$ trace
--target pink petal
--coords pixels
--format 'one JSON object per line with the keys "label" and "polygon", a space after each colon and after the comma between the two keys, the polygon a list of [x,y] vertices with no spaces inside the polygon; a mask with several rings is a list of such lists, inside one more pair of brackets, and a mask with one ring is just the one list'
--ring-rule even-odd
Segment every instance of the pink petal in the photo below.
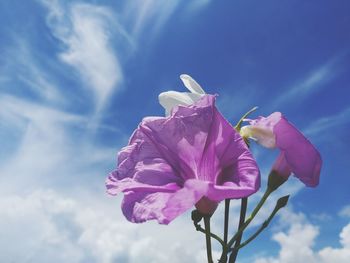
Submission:
{"label": "pink petal", "polygon": [[[305,184],[305,185],[313,187],[318,185],[319,181],[320,172],[322,164],[321,156],[317,150],[305,136],[296,128],[279,112],[276,112],[267,117],[259,117],[258,119],[250,121],[251,127],[265,131],[267,131],[263,134],[273,133],[275,142],[275,146],[279,148],[281,152],[274,165],[273,169],[278,172],[281,176],[287,177],[291,172]],[[263,145],[268,142],[259,142]]]}
{"label": "pink petal", "polygon": [[120,192],[124,192],[125,196],[122,208],[125,215],[131,222],[142,222],[146,220],[156,219],[161,223],[166,224],[195,205],[203,212],[212,213],[220,201],[226,198],[239,198],[247,196],[258,190],[260,183],[260,173],[255,161],[242,138],[235,130],[221,115],[215,107],[215,96],[205,95],[192,106],[180,106],[173,109],[171,116],[166,118],[160,117],[145,118],[131,137],[129,145],[123,148],[118,156],[118,169],[111,173],[106,183],[108,193],[114,195]]}
{"label": "pink petal", "polygon": [[305,136],[282,116],[280,120],[274,128],[274,132],[276,135],[276,144],[284,154],[284,158],[285,157],[288,164],[295,175],[297,177],[307,186],[314,187],[318,185],[322,162],[321,156],[317,150]]}

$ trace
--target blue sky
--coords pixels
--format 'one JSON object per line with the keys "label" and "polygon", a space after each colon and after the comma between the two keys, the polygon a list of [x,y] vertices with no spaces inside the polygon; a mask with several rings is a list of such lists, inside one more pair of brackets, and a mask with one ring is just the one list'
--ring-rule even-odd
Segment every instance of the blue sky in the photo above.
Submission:
{"label": "blue sky", "polygon": [[[121,197],[111,198],[105,195],[104,181],[108,172],[115,168],[116,151],[127,143],[129,136],[143,117],[165,114],[157,99],[159,93],[168,90],[185,91],[178,76],[185,72],[197,80],[207,92],[219,94],[217,102],[219,108],[228,120],[234,123],[250,108],[257,105],[259,109],[254,116],[280,111],[312,141],[320,151],[324,161],[320,185],[314,189],[305,188],[300,182],[293,178],[273,196],[254,224],[258,225],[272,209],[276,197],[291,193],[292,197],[288,206],[274,221],[272,226],[249,247],[242,249],[238,262],[272,263],[333,262],[345,263],[350,255],[349,135],[350,127],[350,2],[345,0],[247,1],[182,0],[76,1],[42,0],[33,1],[3,0],[0,4],[0,231],[1,261],[8,262],[168,262],[203,262],[205,258],[204,237],[194,230],[188,214],[184,215],[165,227],[152,222],[136,226],[126,221],[120,211]],[[263,175],[267,174],[277,152],[252,146]],[[213,221],[213,229],[219,232],[222,228],[222,207],[219,208]],[[237,219],[238,203],[232,205],[232,218]],[[252,197],[250,209],[259,197]]]}

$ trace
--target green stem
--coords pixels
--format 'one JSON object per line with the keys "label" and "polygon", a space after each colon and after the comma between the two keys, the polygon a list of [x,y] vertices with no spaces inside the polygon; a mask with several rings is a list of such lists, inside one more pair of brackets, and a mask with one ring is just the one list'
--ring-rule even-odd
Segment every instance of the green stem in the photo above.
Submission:
{"label": "green stem", "polygon": [[240,120],[238,122],[235,127],[235,128],[238,132],[241,128],[242,123],[246,117],[259,108],[256,106],[254,107],[242,116]]}
{"label": "green stem", "polygon": [[269,188],[268,187],[259,203],[255,208],[252,213],[242,226],[230,240],[228,244],[229,249],[237,239],[239,236],[246,228],[254,218],[261,208],[267,199],[268,197],[272,192],[273,191]]}
{"label": "green stem", "polygon": [[[222,246],[224,247],[225,245],[224,246],[224,241],[218,236],[216,234],[210,233],[210,236],[219,242],[221,245]],[[205,234],[206,234],[205,228],[204,230],[199,224],[195,224],[196,230]]]}
{"label": "green stem", "polygon": [[228,233],[229,215],[230,199],[225,199],[225,209],[224,226],[224,239],[222,248],[222,252],[221,256],[219,260],[219,263],[226,263],[227,261],[227,249]]}
{"label": "green stem", "polygon": [[[247,197],[241,199],[241,204],[240,219],[239,223],[238,230],[243,227],[245,220],[246,213],[248,201],[248,198]],[[239,235],[238,235],[235,243],[233,252],[231,254],[229,259],[229,263],[234,263],[236,260],[243,233],[243,231],[241,231]]]}
{"label": "green stem", "polygon": [[280,204],[278,201],[274,209],[270,215],[267,220],[264,221],[264,222],[256,232],[244,242],[240,245],[237,248],[235,245],[234,250],[236,249],[238,250],[241,248],[245,246],[255,239],[264,229],[268,227],[273,218],[279,210],[287,204],[289,196],[285,196],[285,197],[279,199],[279,201],[283,199],[283,204]]}
{"label": "green stem", "polygon": [[224,228],[224,242],[225,246],[227,245],[228,237],[228,231],[229,215],[230,199],[225,199],[225,211]]}
{"label": "green stem", "polygon": [[206,243],[207,255],[208,263],[213,263],[211,247],[211,243],[210,226],[210,216],[204,216],[205,231],[206,235]]}

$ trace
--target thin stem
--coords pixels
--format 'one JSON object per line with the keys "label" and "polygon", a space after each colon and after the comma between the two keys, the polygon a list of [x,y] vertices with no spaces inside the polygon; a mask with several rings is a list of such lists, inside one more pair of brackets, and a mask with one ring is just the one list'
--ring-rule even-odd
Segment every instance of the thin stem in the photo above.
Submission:
{"label": "thin stem", "polygon": [[257,110],[259,108],[256,106],[254,107],[242,116],[240,120],[238,122],[235,127],[236,130],[240,131],[242,123],[247,116],[249,115],[253,112]]}
{"label": "thin stem", "polygon": [[[261,208],[267,199],[268,197],[272,192],[273,191],[269,188],[267,188],[262,198],[259,202],[255,208],[252,213],[242,226],[230,240],[228,243],[228,247],[230,248],[237,239],[238,237],[246,228],[254,218]],[[231,250],[232,252],[232,249],[228,249]]]}
{"label": "thin stem", "polygon": [[[238,229],[238,230],[243,227],[245,221],[246,211],[247,210],[248,198],[246,197],[241,199],[241,203],[240,218]],[[234,263],[236,260],[238,253],[239,248],[243,233],[243,231],[241,231],[239,235],[238,235],[235,243],[233,252],[231,254],[229,259],[229,263]]]}
{"label": "thin stem", "polygon": [[227,249],[228,233],[229,215],[230,199],[225,199],[225,208],[224,225],[224,239],[222,248],[222,252],[221,256],[219,260],[219,263],[226,263],[227,261]]}
{"label": "thin stem", "polygon": [[210,228],[210,216],[204,216],[205,231],[206,235],[206,243],[207,255],[208,263],[213,263],[211,247],[211,243]]}
{"label": "thin stem", "polygon": [[[289,196],[284,196],[286,197],[280,198],[271,214],[270,215],[264,222],[256,232],[244,242],[237,247],[235,245],[234,250],[238,250],[243,247],[250,243],[252,241],[266,228],[267,228],[270,223],[278,211],[287,204]],[[282,201],[282,199],[283,199],[285,200]],[[279,203],[281,201],[283,202]]]}
{"label": "thin stem", "polygon": [[228,231],[229,215],[230,199],[225,199],[225,210],[224,227],[224,242],[225,246],[227,245],[228,237]]}
{"label": "thin stem", "polygon": [[[218,236],[216,234],[210,233],[210,236],[219,242],[221,245],[222,246],[224,247],[225,245],[224,246],[224,241]],[[196,230],[205,234],[206,234],[205,228],[204,230],[201,226],[202,225],[197,224],[195,224]]]}

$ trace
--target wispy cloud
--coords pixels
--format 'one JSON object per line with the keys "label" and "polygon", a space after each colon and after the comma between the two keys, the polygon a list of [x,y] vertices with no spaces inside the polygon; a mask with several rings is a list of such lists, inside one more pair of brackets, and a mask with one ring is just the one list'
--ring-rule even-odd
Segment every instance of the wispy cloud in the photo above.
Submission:
{"label": "wispy cloud", "polygon": [[[123,60],[122,50],[127,50],[131,53],[124,56],[126,60],[128,56],[134,52],[141,43],[139,37],[141,33],[147,33],[148,39],[151,39],[160,33],[183,0],[169,1],[148,0],[144,1],[138,0],[128,1],[123,8],[123,11],[118,15],[108,7],[92,4],[72,2],[67,2],[56,0],[38,0],[47,8],[48,12],[47,19],[47,23],[53,34],[63,45],[64,49],[59,55],[59,58],[68,65],[72,66],[79,75],[85,86],[89,88],[95,98],[96,106],[96,112],[99,112],[105,105],[109,96],[112,92],[121,88],[124,79],[122,66],[128,62]],[[202,1],[197,1],[195,10],[198,10],[206,5],[209,1]],[[122,46],[121,50],[116,49],[115,46]]]}
{"label": "wispy cloud", "polygon": [[90,4],[74,3],[63,5],[60,1],[46,0],[40,1],[48,8],[49,12],[47,17],[47,21],[55,37],[61,41],[64,45],[64,51],[58,56],[66,63],[71,66],[79,73],[83,83],[93,91],[93,94],[96,98],[96,111],[100,110],[113,90],[119,88],[123,78],[122,70],[119,56],[112,47],[111,40],[114,33],[118,33],[119,26],[115,16],[111,10],[105,7]]}
{"label": "wispy cloud", "polygon": [[194,0],[189,3],[188,4],[188,10],[194,12],[192,11],[197,11],[209,5],[212,1],[213,0]]}
{"label": "wispy cloud", "polygon": [[[169,1],[147,0],[136,0],[128,1],[118,15],[112,11],[109,7],[92,4],[72,2],[66,2],[58,0],[37,0],[48,8],[47,22],[52,31],[53,35],[64,45],[64,51],[59,54],[61,60],[74,68],[79,74],[85,86],[90,88],[96,98],[96,112],[102,109],[110,94],[115,90],[119,90],[124,79],[123,72],[123,60],[122,51],[115,48],[115,46],[123,46],[122,50],[127,50],[131,53],[135,51],[141,44],[139,38],[142,33],[146,33],[148,40],[151,40],[160,33],[168,21],[177,9],[185,1],[179,0]],[[210,1],[202,0],[198,0],[189,5],[185,4],[195,12],[206,6]]]}
{"label": "wispy cloud", "polygon": [[346,205],[348,206],[344,206],[339,212],[339,216],[350,218],[350,205]]}
{"label": "wispy cloud", "polygon": [[302,100],[318,90],[322,88],[334,78],[339,72],[337,68],[339,62],[342,56],[338,56],[333,58],[324,64],[318,67],[299,80],[294,84],[287,88],[285,92],[279,97],[275,100],[274,104],[277,105],[290,101],[294,101],[293,102]]}
{"label": "wispy cloud", "polygon": [[130,28],[130,34],[134,37],[132,38],[138,39],[142,33],[147,33],[147,37],[152,40],[163,30],[169,20],[180,7],[180,6],[185,8],[182,10],[187,10],[191,12],[197,12],[208,5],[212,0],[195,0],[190,2],[181,0],[164,1],[154,0],[130,0],[126,5],[123,12],[123,18],[126,27]]}
{"label": "wispy cloud", "polygon": [[159,32],[176,9],[181,0],[168,1],[148,0],[135,0],[133,1],[129,1],[125,9],[125,13],[126,15],[125,19],[129,21],[132,26],[131,32],[134,37],[138,37],[139,34],[147,28],[149,31],[149,35],[153,36]]}
{"label": "wispy cloud", "polygon": [[[342,111],[336,114],[318,119],[310,124],[305,130],[304,128],[304,133],[308,135],[314,135],[325,134],[324,132],[327,130],[343,125],[348,124],[350,121],[350,106]],[[330,134],[332,133],[328,133],[326,134]]]}
{"label": "wispy cloud", "polygon": [[59,90],[57,83],[50,73],[37,61],[28,41],[20,37],[16,36],[12,37],[13,44],[2,52],[2,57],[3,63],[0,69],[1,74],[4,76],[2,83],[0,80],[0,87],[13,93],[14,89],[18,89],[22,94],[33,94],[41,100],[50,103],[64,104],[63,97]]}
{"label": "wispy cloud", "polygon": [[[3,147],[13,149],[7,152],[6,161],[0,163],[0,169],[2,185],[10,186],[6,189],[12,191],[14,186],[23,187],[27,191],[46,182],[43,180],[59,181],[60,179],[57,167],[61,167],[61,173],[66,170],[66,163],[72,163],[71,159],[74,157],[74,150],[73,143],[74,137],[70,135],[70,130],[84,125],[86,121],[82,117],[51,108],[47,106],[40,105],[10,96],[0,96],[1,109],[0,114],[0,121],[7,123],[6,127],[1,127],[3,132],[15,132],[20,135],[18,141],[4,141]],[[77,140],[75,146],[79,146]]]}

